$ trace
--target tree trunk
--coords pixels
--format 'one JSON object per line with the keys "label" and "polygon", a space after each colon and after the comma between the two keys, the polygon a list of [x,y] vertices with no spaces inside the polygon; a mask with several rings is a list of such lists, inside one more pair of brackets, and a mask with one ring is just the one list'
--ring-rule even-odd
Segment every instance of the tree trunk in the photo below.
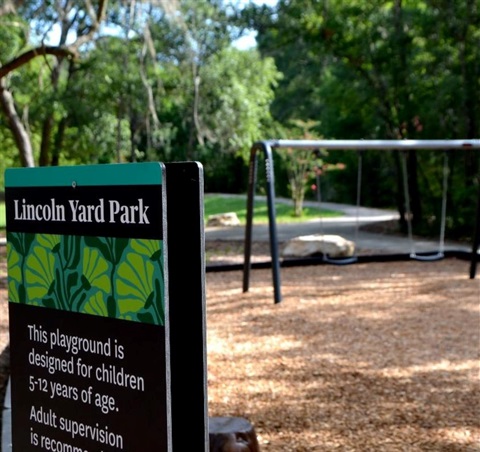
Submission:
{"label": "tree trunk", "polygon": [[40,151],[39,162],[39,166],[48,166],[50,163],[50,157],[51,137],[53,126],[53,116],[51,112],[48,112],[47,115],[48,115],[43,122],[42,130]]}
{"label": "tree trunk", "polygon": [[123,104],[123,99],[120,99],[118,110],[117,118],[116,133],[116,159],[117,163],[121,163],[121,110],[123,110],[122,106]]}
{"label": "tree trunk", "polygon": [[294,217],[301,217],[303,213],[303,205],[305,194],[305,189],[303,183],[303,178],[299,177],[300,181],[292,179],[290,182],[292,187],[292,194],[294,209]]}
{"label": "tree trunk", "polygon": [[199,117],[200,95],[200,78],[198,74],[198,69],[195,63],[192,62],[193,93],[191,126],[189,134],[189,138],[186,153],[186,160],[192,160],[193,158],[194,150],[197,145],[204,145],[204,137],[201,128]]}
{"label": "tree trunk", "polygon": [[[52,137],[52,133],[54,126],[54,109],[53,105],[50,105],[43,123],[42,132],[39,161],[39,166],[46,166],[50,164],[50,157]],[[63,58],[58,58],[52,71],[51,78],[52,88],[54,93],[58,93],[60,74]]]}
{"label": "tree trunk", "polygon": [[300,198],[296,197],[294,199],[294,216],[297,217],[301,217],[303,212],[303,199],[298,199]]}
{"label": "tree trunk", "polygon": [[51,166],[59,166],[59,158],[61,151],[67,125],[68,121],[65,116],[60,122],[56,133],[54,145],[52,152]]}
{"label": "tree trunk", "polygon": [[4,77],[0,81],[0,101],[1,107],[7,119],[9,126],[18,149],[22,166],[27,167],[33,167],[35,166],[30,138],[20,118],[17,114],[12,94],[6,87]]}

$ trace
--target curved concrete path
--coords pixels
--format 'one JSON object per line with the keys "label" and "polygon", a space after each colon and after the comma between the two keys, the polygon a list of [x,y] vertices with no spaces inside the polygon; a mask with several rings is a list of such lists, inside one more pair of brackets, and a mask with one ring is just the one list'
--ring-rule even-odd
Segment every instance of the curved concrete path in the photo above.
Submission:
{"label": "curved concrete path", "polygon": [[[360,254],[363,249],[380,254],[427,253],[439,251],[440,239],[432,240],[415,238],[411,240],[406,237],[362,231],[361,226],[374,223],[398,219],[399,215],[397,211],[359,207],[333,203],[322,203],[322,208],[342,212],[345,216],[329,218],[317,219],[299,223],[277,224],[277,238],[279,242],[284,242],[298,236],[314,234],[330,234],[339,235],[355,243],[356,249]],[[245,226],[240,226],[228,227],[205,227],[205,240],[220,240],[245,241]],[[253,218],[252,241],[270,241],[269,227],[267,224],[256,224]],[[471,252],[471,247],[463,243],[449,241],[444,243],[444,251],[451,250]],[[304,204],[318,207],[318,203],[310,202]],[[290,202],[292,201],[278,198],[276,202]]]}

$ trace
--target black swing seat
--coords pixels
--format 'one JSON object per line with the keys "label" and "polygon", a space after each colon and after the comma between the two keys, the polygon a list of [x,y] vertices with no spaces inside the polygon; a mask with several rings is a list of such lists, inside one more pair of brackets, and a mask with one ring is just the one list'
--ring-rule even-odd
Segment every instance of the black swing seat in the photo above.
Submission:
{"label": "black swing seat", "polygon": [[323,262],[330,264],[339,265],[346,265],[356,263],[359,259],[355,256],[343,258],[332,258],[327,255],[329,254],[324,254],[323,257]]}

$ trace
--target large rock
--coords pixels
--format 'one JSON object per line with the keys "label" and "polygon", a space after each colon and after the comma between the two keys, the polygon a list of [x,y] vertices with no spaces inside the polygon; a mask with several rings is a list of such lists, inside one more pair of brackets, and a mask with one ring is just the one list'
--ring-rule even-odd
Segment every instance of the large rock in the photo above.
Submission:
{"label": "large rock", "polygon": [[228,213],[223,213],[209,216],[207,222],[207,226],[237,226],[241,224],[236,213],[234,212],[226,212]]}
{"label": "large rock", "polygon": [[355,243],[337,235],[328,235],[314,234],[312,235],[298,236],[287,242],[283,249],[282,254],[285,257],[303,257],[318,254],[325,254],[331,257],[350,257],[354,255],[355,249]]}

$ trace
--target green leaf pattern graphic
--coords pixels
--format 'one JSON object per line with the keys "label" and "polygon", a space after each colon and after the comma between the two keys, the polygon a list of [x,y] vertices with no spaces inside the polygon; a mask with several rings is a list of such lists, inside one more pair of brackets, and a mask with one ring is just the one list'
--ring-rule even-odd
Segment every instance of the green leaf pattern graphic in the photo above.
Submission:
{"label": "green leaf pattern graphic", "polygon": [[132,252],[127,255],[126,261],[119,266],[118,273],[118,277],[116,280],[120,311],[123,318],[130,319],[135,316],[140,312],[150,312],[154,319],[160,316],[160,311],[155,309],[155,304],[150,301],[155,297],[154,288],[154,264],[144,256]]}
{"label": "green leaf pattern graphic", "polygon": [[53,235],[41,234],[43,235],[38,235],[36,238],[39,245],[52,251],[53,251],[57,252],[60,246],[60,244],[62,236],[58,235]]}
{"label": "green leaf pattern graphic", "polygon": [[106,317],[108,317],[108,312],[106,300],[103,292],[98,291],[87,300],[84,307],[84,312],[88,314]]}
{"label": "green leaf pattern graphic", "polygon": [[[9,293],[10,300],[21,303],[26,303],[25,276],[25,264],[26,258],[35,239],[35,235],[30,233],[13,233],[7,232],[7,263],[9,276],[8,279]],[[12,272],[9,271],[11,267]]]}
{"label": "green leaf pattern graphic", "polygon": [[[164,299],[164,277],[162,260],[163,258],[161,243],[155,240],[141,240],[135,239],[130,243],[133,250],[153,263],[154,267],[154,276],[152,280],[154,285],[154,292],[150,295],[145,304],[145,308],[148,309],[147,314],[155,317],[164,318],[164,313],[163,304],[158,305],[159,310],[155,310],[157,305],[153,306],[153,310],[151,309],[151,304],[154,299]],[[145,322],[144,317],[140,317],[140,321]]]}
{"label": "green leaf pattern graphic", "polygon": [[18,288],[22,281],[22,277],[21,260],[20,255],[15,249],[11,243],[7,243],[7,261],[9,266],[8,273],[8,283],[10,298],[16,302],[19,302],[20,300],[18,292]]}
{"label": "green leaf pattern graphic", "polygon": [[48,249],[39,245],[33,247],[31,254],[28,255],[26,261],[25,282],[27,289],[27,295],[29,300],[37,301],[41,300],[50,292],[51,292],[55,277],[55,257]]}
{"label": "green leaf pattern graphic", "polygon": [[119,318],[127,320],[164,325],[164,277],[162,240],[66,236],[43,234],[9,233],[7,237],[7,251],[9,302],[24,303],[99,316]]}
{"label": "green leaf pattern graphic", "polygon": [[99,289],[106,293],[110,293],[111,289],[111,283],[108,272],[109,268],[108,263],[96,249],[87,248],[84,250],[83,261],[83,274],[90,285]]}

